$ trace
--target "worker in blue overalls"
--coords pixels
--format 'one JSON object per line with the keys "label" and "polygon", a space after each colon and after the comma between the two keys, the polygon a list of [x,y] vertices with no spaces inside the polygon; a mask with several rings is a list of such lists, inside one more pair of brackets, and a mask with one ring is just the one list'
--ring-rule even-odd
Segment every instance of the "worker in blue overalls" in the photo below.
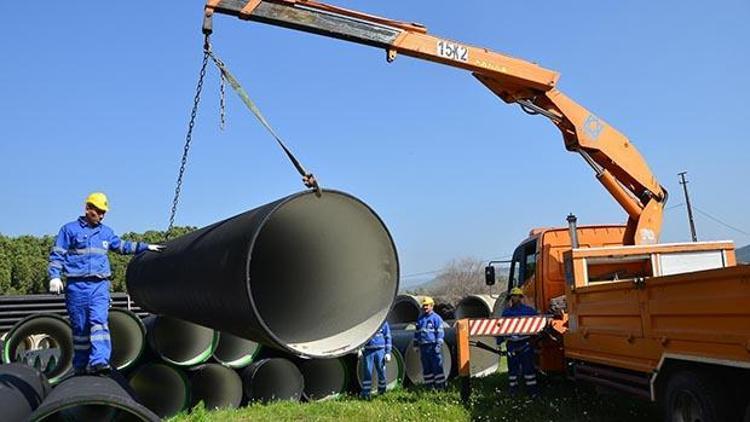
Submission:
{"label": "worker in blue overalls", "polygon": [[391,331],[387,320],[366,344],[358,352],[358,356],[363,359],[364,372],[362,382],[362,386],[361,397],[368,400],[371,398],[372,382],[372,375],[374,369],[377,372],[378,384],[378,395],[386,393],[387,383],[386,363],[391,361],[392,357],[392,340]]}
{"label": "worker in blue overalls", "polygon": [[[527,392],[530,396],[534,397],[538,395],[534,350],[530,342],[530,336],[526,335],[509,335],[511,336],[497,338],[497,344],[499,345],[504,341],[506,342],[507,352],[509,389],[511,395],[517,394],[520,377],[523,376]],[[502,317],[522,317],[539,315],[536,310],[522,302],[524,295],[522,289],[515,287],[511,289],[509,297],[510,305],[503,310]]]}
{"label": "worker in blue overalls", "polygon": [[[65,301],[72,329],[74,349],[73,367],[76,374],[107,374],[110,369],[111,344],[108,323],[108,313],[110,302],[110,282],[111,272],[108,257],[108,250],[122,254],[133,254],[145,251],[161,251],[163,246],[121,240],[111,229],[101,223],[109,207],[107,197],[102,193],[96,192],[88,196],[85,202],[85,213],[75,221],[66,224],[59,231],[49,257],[49,290],[57,295],[65,290]],[[60,279],[66,277],[66,288]]]}
{"label": "worker in blue overalls", "polygon": [[442,350],[444,339],[443,319],[433,311],[434,303],[433,299],[429,297],[424,297],[421,302],[423,311],[418,318],[414,338],[415,347],[419,348],[423,372],[424,383],[428,388],[441,390],[445,388],[446,377],[443,371]]}

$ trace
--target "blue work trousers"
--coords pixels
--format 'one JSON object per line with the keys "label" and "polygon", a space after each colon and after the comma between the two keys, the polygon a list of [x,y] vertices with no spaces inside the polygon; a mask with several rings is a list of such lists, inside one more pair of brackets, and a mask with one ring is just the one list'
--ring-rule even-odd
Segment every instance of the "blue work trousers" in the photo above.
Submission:
{"label": "blue work trousers", "polygon": [[420,354],[422,366],[424,383],[427,387],[431,388],[444,389],[446,379],[443,371],[442,348],[442,343],[430,343],[420,345]]}
{"label": "blue work trousers", "polygon": [[510,394],[517,394],[521,376],[525,384],[527,393],[531,395],[538,395],[538,390],[535,365],[534,360],[534,351],[528,341],[520,342],[508,342],[508,375]]}
{"label": "blue work trousers", "polygon": [[109,365],[111,350],[110,332],[108,326],[108,314],[110,303],[110,295],[109,290],[110,284],[109,280],[93,281],[72,278],[67,280],[65,293],[66,305],[72,329],[74,349],[73,366],[77,373],[96,365]]}
{"label": "blue work trousers", "polygon": [[373,348],[369,349],[364,349],[362,358],[364,367],[364,371],[362,383],[362,397],[369,398],[372,388],[373,370],[377,373],[378,394],[382,394],[385,393],[387,386],[386,367],[386,363],[384,359],[385,353],[385,348]]}

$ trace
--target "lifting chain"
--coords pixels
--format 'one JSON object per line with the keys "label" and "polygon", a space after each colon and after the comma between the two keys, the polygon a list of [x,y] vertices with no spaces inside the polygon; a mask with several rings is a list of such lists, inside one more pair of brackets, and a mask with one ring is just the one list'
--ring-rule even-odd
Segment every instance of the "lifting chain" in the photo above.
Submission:
{"label": "lifting chain", "polygon": [[210,46],[208,42],[208,37],[205,38],[204,51],[202,63],[200,71],[189,122],[179,170],[175,190],[169,219],[169,223],[166,235],[167,240],[170,236],[174,225],[174,221],[178,205],[184,173],[186,168],[189,151],[192,139],[192,134],[195,123],[198,107],[200,100],[208,62],[210,55]]}

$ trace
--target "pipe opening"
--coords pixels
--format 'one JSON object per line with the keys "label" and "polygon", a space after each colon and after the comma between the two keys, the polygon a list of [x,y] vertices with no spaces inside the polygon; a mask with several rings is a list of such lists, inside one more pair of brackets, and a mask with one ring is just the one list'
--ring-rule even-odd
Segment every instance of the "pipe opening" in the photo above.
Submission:
{"label": "pipe opening", "polygon": [[189,403],[188,381],[183,373],[178,369],[162,364],[147,364],[138,368],[131,374],[129,383],[141,403],[162,418],[166,418],[174,415],[187,408]]}
{"label": "pipe opening", "polygon": [[277,400],[288,400],[299,401],[302,395],[304,387],[304,379],[298,368],[289,360],[281,358],[267,358],[254,363],[247,367],[242,374],[245,396],[249,402],[267,402]]}
{"label": "pipe opening", "polygon": [[391,324],[414,323],[418,318],[421,311],[421,308],[413,302],[404,300],[402,301],[395,302],[388,316],[388,322]]}
{"label": "pipe opening", "polygon": [[110,363],[112,366],[120,370],[129,367],[135,363],[141,355],[145,347],[145,326],[138,316],[127,310],[112,308],[109,312],[109,327],[112,349]]}
{"label": "pipe opening", "polygon": [[492,315],[495,299],[491,298],[486,299],[481,296],[475,295],[471,295],[463,298],[458,304],[456,308],[455,315],[455,319],[472,318],[486,318]]}
{"label": "pipe opening", "polygon": [[237,408],[241,403],[243,395],[242,381],[238,374],[232,369],[223,366],[219,364],[205,364],[191,371],[189,374],[191,386],[192,406],[196,405],[202,401],[206,409],[211,410],[226,408]]}
{"label": "pipe opening", "polygon": [[[470,345],[470,373],[472,377],[483,377],[497,372],[499,365],[499,356],[494,353],[472,345]],[[495,337],[487,336],[478,337],[472,338],[473,341],[478,341],[490,346],[497,348]]]}
{"label": "pipe opening", "polygon": [[260,344],[234,335],[226,332],[220,332],[219,337],[218,344],[214,352],[213,357],[221,364],[234,368],[241,368],[250,364],[253,360],[260,349]]}
{"label": "pipe opening", "polygon": [[[22,319],[7,334],[6,339],[3,343],[2,357],[3,363],[21,362],[41,370],[49,379],[49,383],[57,383],[65,373],[69,371],[72,366],[73,345],[71,328],[66,320],[59,316],[50,314],[38,314]],[[47,340],[44,344],[49,347],[42,348],[36,347],[30,339],[43,337]]]}
{"label": "pipe opening", "polygon": [[148,338],[151,346],[164,360],[175,365],[184,366],[189,366],[201,363],[210,358],[214,351],[218,340],[218,333],[212,329],[178,319],[160,315],[147,318],[148,332]]}
{"label": "pipe opening", "polygon": [[387,229],[369,207],[345,194],[326,191],[320,199],[311,194],[296,196],[280,205],[264,222],[255,241],[249,267],[249,281],[252,299],[260,319],[283,344],[300,354],[317,357],[340,355],[355,349],[375,332],[384,320],[398,287],[398,266],[395,248]]}
{"label": "pipe opening", "polygon": [[299,362],[298,366],[304,378],[304,385],[303,396],[308,401],[318,401],[335,398],[345,392],[348,382],[348,376],[345,364],[342,359],[313,359],[311,360],[303,360]]}
{"label": "pipe opening", "polygon": [[[392,358],[390,362],[386,362],[386,390],[391,390],[402,384],[405,374],[404,359],[400,351],[396,347],[392,347]],[[357,379],[360,390],[362,387],[362,383],[364,376],[364,357],[357,359]],[[377,394],[379,377],[376,370],[373,367],[372,378],[372,385],[371,394]]]}

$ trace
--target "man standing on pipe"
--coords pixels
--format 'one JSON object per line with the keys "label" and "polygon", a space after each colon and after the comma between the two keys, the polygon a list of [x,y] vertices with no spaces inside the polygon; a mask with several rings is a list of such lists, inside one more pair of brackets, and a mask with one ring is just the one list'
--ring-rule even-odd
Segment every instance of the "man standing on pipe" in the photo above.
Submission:
{"label": "man standing on pipe", "polygon": [[[500,345],[503,341],[507,341],[508,376],[510,394],[515,396],[518,392],[519,378],[523,375],[524,381],[528,394],[533,397],[538,396],[538,388],[537,384],[534,351],[530,343],[530,336],[512,335],[508,337],[497,337],[497,344]],[[524,294],[522,289],[515,287],[511,289],[509,298],[511,306],[507,307],[502,313],[502,317],[521,317],[538,315],[538,311],[522,302]]]}
{"label": "man standing on pipe", "polygon": [[72,329],[74,349],[73,365],[76,375],[88,373],[108,373],[110,369],[111,342],[108,326],[108,309],[110,304],[109,283],[111,272],[107,252],[111,251],[123,254],[135,254],[148,250],[157,252],[163,250],[163,246],[121,240],[110,228],[100,223],[109,209],[107,197],[102,193],[97,192],[89,195],[85,202],[85,213],[75,221],[68,223],[60,229],[49,257],[49,291],[59,295],[64,289],[61,277],[65,275],[67,283],[65,290],[66,305]]}
{"label": "man standing on pipe", "polygon": [[442,352],[442,348],[444,341],[444,331],[442,318],[433,311],[434,301],[431,297],[425,297],[422,301],[422,312],[417,321],[416,330],[414,336],[415,347],[419,348],[423,372],[424,383],[428,388],[441,390],[445,388],[446,377],[443,371]]}
{"label": "man standing on pipe", "polygon": [[378,394],[381,395],[386,392],[387,382],[386,363],[390,361],[392,357],[391,353],[392,349],[392,340],[391,331],[387,320],[358,353],[359,358],[363,358],[364,370],[362,385],[361,398],[368,400],[371,398],[372,383],[372,375],[373,367],[377,371],[378,381]]}

